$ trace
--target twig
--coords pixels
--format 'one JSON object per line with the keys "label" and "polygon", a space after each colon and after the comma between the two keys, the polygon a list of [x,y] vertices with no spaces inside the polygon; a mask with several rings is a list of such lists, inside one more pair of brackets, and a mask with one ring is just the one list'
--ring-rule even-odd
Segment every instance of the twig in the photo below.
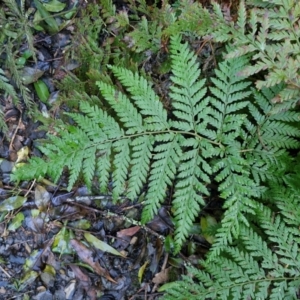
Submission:
{"label": "twig", "polygon": [[21,113],[18,123],[17,128],[15,130],[10,143],[9,146],[9,150],[12,150],[12,145],[14,141],[16,135],[21,123],[22,118],[22,114]]}
{"label": "twig", "polygon": [[33,187],[36,182],[36,180],[35,178],[30,187],[24,196],[25,197],[29,196],[28,195],[31,191]]}
{"label": "twig", "polygon": [[1,271],[9,278],[13,277],[8,274],[10,273],[8,273],[0,266]]}
{"label": "twig", "polygon": [[[157,237],[163,241],[165,240],[165,237],[159,234],[140,222],[128,217],[114,213],[108,210],[104,211],[97,209],[88,207],[77,202],[77,201],[103,199],[108,197],[106,196],[79,196],[81,197],[69,198],[64,202],[72,204],[101,214],[105,217],[110,217],[110,216],[114,217],[118,217],[134,225],[139,226],[147,232]],[[121,197],[124,198],[125,200],[125,197]]]}
{"label": "twig", "polygon": [[[163,264],[161,270],[161,272],[165,270],[167,265],[169,255],[170,254],[166,253]],[[158,285],[156,282],[152,289],[151,293],[154,293],[156,290],[158,286]]]}

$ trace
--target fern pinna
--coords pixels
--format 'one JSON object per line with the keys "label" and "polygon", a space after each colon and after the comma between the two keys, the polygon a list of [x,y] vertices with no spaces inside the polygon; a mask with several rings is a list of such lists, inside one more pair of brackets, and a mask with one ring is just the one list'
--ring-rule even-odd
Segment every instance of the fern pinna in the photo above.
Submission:
{"label": "fern pinna", "polygon": [[[89,104],[92,99],[86,95],[77,95],[80,106],[81,113],[68,113],[78,125],[58,130],[59,135],[49,136],[50,142],[40,148],[47,157],[46,161],[40,158],[32,158],[30,164],[17,170],[12,178],[16,180],[37,178],[47,174],[57,182],[65,166],[69,169],[69,188],[70,190],[81,173],[86,183],[90,187],[94,177],[98,178],[101,191],[105,191],[112,175],[113,195],[115,201],[122,193],[131,199],[136,199],[147,182],[147,187],[142,218],[143,223],[151,220],[157,212],[166,195],[168,187],[175,185],[173,197],[173,207],[175,227],[174,239],[176,247],[175,251],[179,251],[196,217],[205,203],[204,198],[210,194],[208,186],[212,180],[219,182],[219,193],[225,201],[225,214],[213,248],[210,254],[210,259],[214,258],[223,246],[239,235],[241,225],[248,225],[247,215],[254,215],[257,207],[257,200],[263,191],[261,184],[268,176],[258,174],[258,169],[267,170],[285,153],[281,148],[293,147],[298,143],[293,136],[299,135],[295,130],[291,130],[284,124],[294,120],[295,116],[291,115],[289,120],[271,115],[272,108],[265,104],[266,98],[271,96],[256,92],[254,105],[249,106],[253,93],[250,88],[250,82],[237,75],[248,62],[246,57],[233,58],[221,62],[208,92],[205,86],[205,80],[200,78],[200,69],[197,57],[189,48],[187,43],[182,43],[180,35],[171,38],[172,84],[170,95],[173,108],[171,117],[169,117],[160,100],[145,78],[126,69],[110,65],[113,74],[123,87],[122,91],[111,85],[104,82],[97,83],[101,93],[110,109],[106,110]],[[290,136],[284,145],[276,144],[276,136],[282,134]],[[264,125],[273,124],[272,128]],[[265,147],[273,147],[266,151]],[[266,111],[271,113],[266,117]]]}
{"label": "fern pinna", "polygon": [[[168,294],[164,296],[164,299],[169,300],[177,299],[181,300],[188,299],[194,300],[203,299],[230,299],[234,300],[247,299],[271,299],[275,300],[290,299],[296,299],[299,292],[300,280],[300,256],[299,248],[300,236],[298,228],[300,219],[300,216],[292,215],[288,209],[281,207],[283,213],[288,215],[284,218],[278,216],[274,218],[273,212],[265,206],[261,205],[257,207],[257,218],[255,223],[261,224],[259,229],[253,223],[251,227],[241,226],[240,235],[234,244],[223,248],[219,256],[215,257],[212,261],[201,261],[202,270],[192,267],[188,267],[189,275],[184,275],[181,281],[168,284]],[[296,196],[294,193],[295,207],[299,207],[300,202],[299,193]],[[289,226],[288,223],[293,225],[297,222],[297,227]]]}
{"label": "fern pinna", "polygon": [[[188,299],[194,300],[203,299],[230,299],[234,300],[247,299],[271,299],[275,300],[290,299],[299,299],[300,275],[300,234],[299,230],[300,220],[300,208],[299,173],[300,161],[299,156],[289,161],[294,167],[294,171],[288,163],[277,176],[281,178],[280,184],[274,180],[270,179],[268,187],[263,194],[264,202],[269,205],[257,204],[255,211],[255,218],[249,218],[250,226],[241,225],[239,237],[233,243],[220,249],[220,255],[216,256],[212,260],[200,261],[201,269],[188,266],[188,275],[183,275],[182,281],[169,283],[162,289],[167,289],[167,295],[164,295],[164,299],[169,300],[177,299],[181,300]],[[272,202],[272,210],[268,207]]]}

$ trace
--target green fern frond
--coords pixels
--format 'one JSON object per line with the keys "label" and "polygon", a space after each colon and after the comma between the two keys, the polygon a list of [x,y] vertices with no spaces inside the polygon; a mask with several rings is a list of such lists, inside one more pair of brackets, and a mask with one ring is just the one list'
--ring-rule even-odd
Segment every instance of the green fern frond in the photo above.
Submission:
{"label": "green fern frond", "polygon": [[[46,162],[36,159],[25,168],[17,171],[13,176],[14,180],[37,178],[46,174],[57,181],[66,166],[69,171],[69,190],[81,175],[89,188],[96,177],[102,191],[106,191],[108,186],[112,186],[113,197],[116,202],[120,195],[127,195],[132,201],[139,196],[145,185],[147,186],[142,217],[144,223],[150,221],[157,213],[166,196],[166,191],[172,186],[174,190],[172,204],[175,226],[175,252],[179,251],[188,235],[194,221],[205,204],[204,197],[211,195],[207,187],[213,180],[217,182],[219,194],[224,201],[225,212],[213,246],[209,256],[209,261],[213,261],[221,252],[224,247],[240,236],[242,228],[250,225],[249,221],[256,213],[259,202],[266,190],[265,183],[273,179],[275,172],[284,173],[288,162],[286,150],[298,145],[299,130],[292,124],[299,118],[296,113],[291,112],[285,117],[282,110],[275,115],[271,100],[280,89],[272,88],[264,89],[260,92],[250,89],[251,83],[238,74],[249,62],[247,56],[229,59],[220,63],[208,92],[205,86],[205,80],[201,79],[200,68],[196,55],[191,51],[186,43],[182,43],[180,36],[173,36],[171,40],[170,50],[171,56],[171,80],[170,95],[172,106],[172,116],[168,116],[159,98],[145,78],[124,68],[113,66],[109,67],[120,88],[116,88],[106,80],[99,81],[97,85],[108,110],[87,102],[101,103],[100,99],[90,98],[85,94],[81,95],[88,101],[81,101],[79,106],[81,113],[68,113],[77,125],[57,130],[58,136],[50,136],[50,142],[43,145],[40,150],[48,157]],[[75,93],[75,98],[80,100],[80,95]]]}
{"label": "green fern frond", "polygon": [[132,50],[138,53],[143,53],[141,52],[148,51],[157,52],[160,48],[160,40],[162,35],[161,26],[159,26],[157,21],[148,22],[146,17],[142,15],[141,21],[135,29],[127,35],[132,39],[131,45],[132,43]]}
{"label": "green fern frond", "polygon": [[281,92],[279,96],[280,101],[286,101],[292,99],[296,100],[299,95],[299,42],[298,38],[299,34],[299,16],[298,10],[299,4],[297,0],[285,1],[277,1],[265,0],[262,6],[262,1],[248,1],[252,7],[250,8],[246,6],[244,1],[240,1],[237,20],[236,22],[229,22],[228,16],[218,3],[213,3],[214,16],[215,22],[211,27],[202,22],[200,26],[202,30],[208,30],[217,42],[231,42],[236,46],[227,54],[227,58],[238,57],[251,52],[253,64],[248,64],[240,73],[245,76],[249,76],[262,71],[267,71],[267,76],[262,80],[257,80],[256,86],[259,90],[265,87],[271,87],[282,82],[286,83],[286,87]]}
{"label": "green fern frond", "polygon": [[8,130],[8,128],[5,122],[4,118],[4,114],[1,108],[0,111],[0,130],[4,133],[6,133]]}
{"label": "green fern frond", "polygon": [[157,212],[160,205],[165,198],[166,192],[168,186],[172,185],[175,177],[177,164],[180,162],[179,158],[181,154],[181,150],[179,142],[180,135],[176,134],[162,134],[155,137],[157,142],[161,143],[154,148],[153,162],[151,166],[149,181],[148,190],[147,194],[145,198],[145,207],[143,211],[142,217],[142,221],[146,223],[152,219]]}
{"label": "green fern frond", "polygon": [[115,16],[116,12],[116,8],[112,0],[101,0],[100,2],[102,6],[102,13],[104,18],[109,18]]}
{"label": "green fern frond", "polygon": [[298,244],[296,241],[299,240],[299,232],[294,232],[278,217],[273,221],[272,212],[267,207],[260,206],[258,216],[262,217],[262,228],[268,236],[268,239],[254,231],[251,227],[241,226],[240,236],[235,245],[222,248],[219,256],[217,256],[211,261],[201,261],[202,270],[190,267],[188,267],[189,276],[184,275],[181,282],[172,283],[168,288],[168,294],[164,299],[198,299],[245,299],[249,298],[256,299],[296,299],[300,282],[300,270]]}
{"label": "green fern frond", "polygon": [[131,144],[133,153],[131,163],[131,170],[128,185],[128,189],[127,194],[130,199],[134,199],[138,197],[143,186],[146,183],[147,177],[149,173],[152,156],[153,150],[153,145],[155,140],[154,137],[145,135],[146,136],[141,136],[133,139]]}
{"label": "green fern frond", "polygon": [[10,70],[12,77],[12,78],[15,82],[24,100],[24,101],[28,108],[31,108],[33,103],[33,99],[30,95],[29,90],[24,84],[22,80],[22,70],[17,66],[15,58],[15,53],[13,44],[11,42],[7,42],[5,46],[7,57],[6,63],[6,67]]}
{"label": "green fern frond", "polygon": [[167,24],[163,31],[163,35],[168,37],[177,35],[182,34],[198,36],[205,36],[208,32],[207,28],[213,27],[213,21],[208,10],[203,7],[200,2],[186,0],[182,0],[173,5],[172,8],[165,6],[165,11],[163,11],[164,17],[163,21]]}

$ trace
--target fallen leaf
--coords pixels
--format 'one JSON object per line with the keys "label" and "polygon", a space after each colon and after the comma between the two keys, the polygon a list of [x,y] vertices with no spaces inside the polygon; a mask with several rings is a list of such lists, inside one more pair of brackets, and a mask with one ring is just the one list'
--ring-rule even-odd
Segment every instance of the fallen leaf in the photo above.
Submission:
{"label": "fallen leaf", "polygon": [[23,290],[29,285],[33,283],[39,275],[38,272],[33,271],[29,271],[25,273],[23,277],[20,281],[20,286],[18,287],[18,291],[22,291]]}
{"label": "fallen leaf", "polygon": [[86,230],[90,228],[91,226],[91,225],[90,221],[85,219],[83,219],[74,221],[68,223],[69,226],[77,229],[82,229]]}
{"label": "fallen leaf", "polygon": [[84,273],[79,267],[79,266],[72,264],[69,265],[72,270],[74,273],[77,280],[81,282],[88,283],[90,284],[88,285],[91,285],[91,281],[89,276]]}
{"label": "fallen leaf", "polygon": [[146,268],[149,263],[149,261],[146,261],[140,268],[138,272],[138,279],[140,284],[142,282],[142,278],[144,274]]}
{"label": "fallen leaf", "polygon": [[0,207],[0,212],[6,211],[10,211],[21,207],[27,200],[27,198],[26,197],[18,196],[12,196],[14,197],[10,197],[5,200],[1,202]]}
{"label": "fallen leaf", "polygon": [[12,220],[9,224],[8,229],[10,231],[14,231],[20,227],[21,226],[24,219],[24,214],[21,212],[19,212]]}
{"label": "fallen leaf", "polygon": [[97,298],[97,293],[95,289],[92,285],[92,283],[90,277],[83,272],[78,265],[71,264],[70,267],[74,273],[76,278],[80,285],[85,291],[89,297],[90,300],[96,300]]}
{"label": "fallen leaf", "polygon": [[47,287],[48,288],[53,286],[54,284],[56,272],[53,266],[49,265],[46,265],[46,266],[40,275],[41,279],[43,282]]}
{"label": "fallen leaf", "polygon": [[15,163],[18,164],[16,163],[24,162],[28,160],[29,151],[29,147],[25,146],[26,147],[22,147],[17,153],[17,159]]}
{"label": "fallen leaf", "polygon": [[76,280],[71,280],[65,288],[64,290],[66,299],[72,299],[75,292],[76,282]]}
{"label": "fallen leaf", "polygon": [[106,269],[102,268],[99,263],[99,262],[94,260],[93,256],[93,252],[83,244],[77,240],[73,238],[70,242],[71,245],[78,255],[81,260],[86,263],[90,265],[98,275],[105,277],[108,280],[114,283],[117,283],[111,277]]}
{"label": "fallen leaf", "polygon": [[132,236],[137,233],[140,229],[140,226],[133,226],[135,227],[131,227],[126,229],[120,230],[121,231],[117,232],[117,236],[120,238],[122,238],[124,236]]}
{"label": "fallen leaf", "polygon": [[209,234],[209,231],[208,231],[211,227],[216,226],[217,222],[215,218],[213,216],[207,215],[202,217],[201,216],[201,221],[200,221],[202,233],[203,236],[206,240],[208,242],[211,244],[213,244],[215,237],[214,235]]}
{"label": "fallen leaf", "polygon": [[43,77],[44,71],[36,68],[26,67],[24,67],[22,73],[22,80],[25,86],[26,85],[27,85],[37,81],[42,75]]}
{"label": "fallen leaf", "polygon": [[157,284],[161,284],[167,282],[169,277],[169,269],[171,268],[167,268],[156,274],[152,281],[153,283]]}
{"label": "fallen leaf", "polygon": [[59,2],[58,0],[51,0],[53,1],[45,2],[44,1],[43,5],[46,9],[47,11],[52,12],[58,12],[62,11],[65,7],[66,5],[66,3]]}
{"label": "fallen leaf", "polygon": [[70,239],[74,237],[73,231],[69,230],[64,226],[56,235],[53,243],[52,250],[53,252],[57,252],[61,255],[65,254],[69,254],[73,253],[72,249],[70,246]]}
{"label": "fallen leaf", "polygon": [[91,234],[87,232],[88,233],[84,233],[84,236],[87,241],[92,245],[98,249],[104,252],[108,252],[115,255],[122,256],[123,258],[123,255],[115,249],[106,243],[100,240]]}
{"label": "fallen leaf", "polygon": [[52,15],[48,12],[39,0],[34,0],[36,7],[42,17],[45,21],[50,27],[51,32],[54,33],[59,31],[59,28],[55,20]]}
{"label": "fallen leaf", "polygon": [[34,200],[36,205],[39,209],[41,211],[45,210],[49,205],[51,197],[50,193],[42,186],[41,185],[37,185],[35,189],[35,200]]}
{"label": "fallen leaf", "polygon": [[41,80],[37,80],[39,81],[34,82],[34,87],[39,99],[44,103],[47,103],[50,95],[47,85]]}

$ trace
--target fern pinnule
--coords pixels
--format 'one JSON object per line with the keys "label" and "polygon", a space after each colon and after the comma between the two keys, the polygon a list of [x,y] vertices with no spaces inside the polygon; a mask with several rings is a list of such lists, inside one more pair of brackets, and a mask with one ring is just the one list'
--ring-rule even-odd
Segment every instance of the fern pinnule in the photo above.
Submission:
{"label": "fern pinnule", "polygon": [[112,149],[112,142],[102,144],[102,147],[98,147],[99,153],[96,164],[96,172],[98,176],[99,186],[99,191],[103,193],[107,193],[108,191],[107,183],[109,182],[110,174],[112,167],[111,161]]}
{"label": "fern pinnule", "polygon": [[199,213],[201,209],[205,204],[203,197],[203,195],[208,195],[209,193],[206,186],[210,181],[209,175],[211,174],[211,168],[207,165],[205,166],[209,168],[201,168],[205,161],[199,154],[200,148],[200,143],[193,149],[186,152],[180,157],[180,165],[178,169],[178,176],[177,174],[178,181],[175,186],[175,190],[173,204],[176,228],[175,233],[175,241],[176,245],[175,249],[176,253],[180,250],[181,246],[188,235],[191,228],[196,217]]}
{"label": "fern pinnule", "polygon": [[211,79],[214,84],[210,89],[213,96],[210,100],[212,107],[210,115],[210,123],[213,127],[215,132],[215,141],[222,145],[219,153],[219,157],[213,167],[213,172],[216,180],[219,184],[220,196],[227,201],[224,206],[226,209],[222,222],[222,226],[216,234],[216,239],[209,257],[211,259],[220,253],[221,245],[226,245],[239,235],[239,226],[243,223],[247,225],[249,224],[244,214],[254,214],[255,202],[252,197],[256,198],[259,194],[259,184],[249,179],[251,164],[241,155],[244,125],[246,115],[240,112],[249,105],[249,97],[251,93],[248,88],[250,83],[244,80],[244,78],[237,75],[242,68],[247,64],[247,58],[242,56],[241,60],[233,60],[229,59],[219,64],[219,68],[216,72],[216,78]]}
{"label": "fern pinnule", "polygon": [[[196,56],[192,54],[188,48],[188,43],[182,44],[177,40],[181,37],[172,37],[171,51],[172,65],[172,74],[171,79],[173,83],[170,95],[172,99],[173,113],[177,120],[173,120],[172,124],[176,129],[184,131],[196,131],[196,122],[199,117],[198,115],[204,108],[207,101],[203,99],[207,91],[206,87],[204,87],[205,83],[205,79],[199,80],[200,72],[199,63],[196,62]],[[204,100],[204,104],[199,104]]]}
{"label": "fern pinnule", "polygon": [[112,174],[113,182],[113,198],[116,202],[118,199],[118,197],[124,193],[126,179],[130,161],[130,140],[128,139],[124,139],[113,142],[114,162],[113,161],[114,166],[114,169]]}
{"label": "fern pinnule", "polygon": [[[120,126],[117,121],[104,110],[100,109],[98,106],[89,104],[88,101],[82,101],[80,104],[80,108],[84,114],[88,116],[92,122],[98,125],[99,127],[99,131],[97,135],[94,135],[93,140],[94,138],[95,142],[100,138],[106,138],[110,140],[116,139],[120,137],[124,134],[121,127]],[[105,136],[102,137],[103,133]]]}
{"label": "fern pinnule", "polygon": [[[244,1],[241,1],[236,22],[228,22],[228,16],[222,10],[221,6],[217,3],[213,3],[214,15],[217,20],[214,27],[210,28],[211,35],[219,42],[227,42],[232,41],[235,45],[234,49],[227,54],[227,58],[239,57],[251,52],[254,64],[248,64],[244,69],[240,71],[240,75],[249,76],[257,73],[263,71],[268,73],[263,80],[256,80],[256,88],[260,90],[264,87],[271,87],[282,82],[286,83],[286,86],[277,97],[282,101],[292,100],[297,101],[299,94],[299,42],[298,38],[299,34],[299,14],[297,11],[298,1],[294,0],[288,1],[277,1],[265,0],[263,6],[261,1],[259,6],[256,0],[253,4],[254,7],[247,10]],[[251,13],[247,14],[248,10]]]}

